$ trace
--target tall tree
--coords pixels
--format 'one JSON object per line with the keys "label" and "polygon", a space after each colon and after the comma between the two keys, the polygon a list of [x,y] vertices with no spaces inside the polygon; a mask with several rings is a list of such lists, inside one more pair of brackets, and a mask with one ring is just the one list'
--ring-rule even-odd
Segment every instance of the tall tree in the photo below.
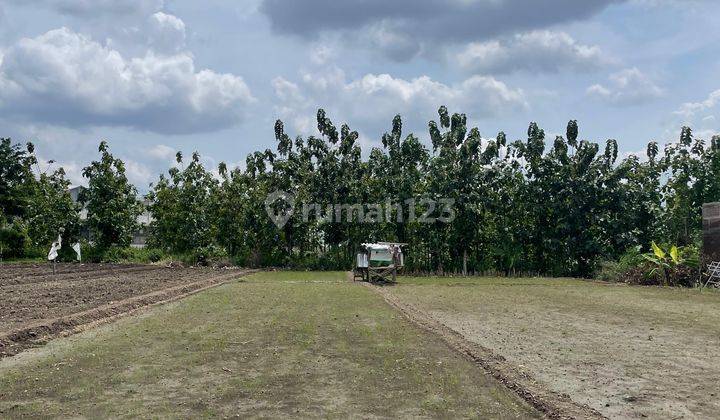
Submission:
{"label": "tall tree", "polygon": [[[211,204],[218,184],[216,179],[204,167],[201,163],[199,154],[195,151],[188,166],[181,169],[174,167],[168,171],[168,177],[163,176],[146,196],[149,201],[149,210],[154,217],[149,226],[150,234],[149,242],[153,246],[177,253],[186,253],[197,249],[201,250],[214,244],[215,230]],[[179,165],[183,164],[182,154],[178,152],[175,159]]]}
{"label": "tall tree", "polygon": [[100,160],[94,161],[88,166],[83,169],[82,176],[88,179],[88,187],[80,193],[79,200],[87,208],[87,222],[94,242],[101,249],[106,249],[113,245],[122,246],[128,246],[132,239],[133,232],[137,225],[137,219],[142,210],[142,205],[138,201],[136,188],[127,180],[124,162],[110,154],[107,142],[103,141],[99,144]]}

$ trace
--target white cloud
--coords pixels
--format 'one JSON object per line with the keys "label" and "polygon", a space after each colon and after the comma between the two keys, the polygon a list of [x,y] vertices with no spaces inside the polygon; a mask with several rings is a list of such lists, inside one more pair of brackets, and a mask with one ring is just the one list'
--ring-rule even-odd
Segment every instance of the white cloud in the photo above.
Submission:
{"label": "white cloud", "polygon": [[566,33],[543,30],[518,34],[508,39],[469,43],[464,50],[458,54],[456,58],[462,68],[472,72],[491,73],[506,73],[524,70],[531,71],[556,72],[564,70],[593,70],[603,66],[612,60],[604,56],[599,47],[580,44]]}
{"label": "white cloud", "polygon": [[49,124],[69,126],[123,126],[162,133],[185,133],[211,131],[234,125],[241,121],[248,105],[255,100],[242,77],[231,74],[220,74],[206,68],[197,72],[192,54],[185,52],[166,55],[147,51],[144,56],[126,58],[120,52],[66,28],[60,28],[31,39],[22,39],[5,51],[0,64],[0,109],[7,115]]}
{"label": "white cloud", "polygon": [[313,47],[310,53],[310,58],[313,63],[317,65],[324,65],[333,57],[334,53],[333,49],[329,45],[320,44]]}
{"label": "white cloud", "polygon": [[686,118],[690,118],[696,115],[704,112],[714,107],[720,103],[720,88],[710,93],[706,99],[702,101],[698,102],[689,102],[682,104],[680,108],[674,113],[684,116]]}
{"label": "white cloud", "polygon": [[[343,86],[343,94],[347,100],[358,104],[356,111],[360,113],[369,112],[372,116],[380,109],[385,109],[384,115],[391,115],[395,112],[415,108],[433,109],[443,104],[460,108],[471,107],[477,116],[493,116],[504,109],[526,105],[522,91],[509,89],[505,84],[491,77],[474,76],[457,85],[447,85],[433,80],[426,75],[410,80],[395,78],[387,74],[368,74],[360,79],[351,82]],[[353,98],[363,98],[356,102]]]}
{"label": "white cloud", "polygon": [[473,76],[459,83],[448,85],[423,76],[407,80],[386,74],[367,74],[357,79],[348,81],[343,71],[336,67],[331,67],[324,73],[303,73],[300,85],[278,77],[272,82],[278,101],[276,111],[281,118],[291,121],[296,130],[308,135],[313,128],[312,120],[318,107],[323,107],[344,120],[367,127],[385,127],[392,116],[399,113],[404,117],[422,121],[435,117],[438,106],[445,105],[451,109],[468,113],[473,118],[492,117],[508,111],[528,108],[523,90],[510,88],[502,82],[487,76]]}
{"label": "white cloud", "polygon": [[606,85],[599,84],[595,84],[589,87],[586,92],[588,95],[599,99],[611,104],[618,105],[634,105],[643,103],[662,96],[665,92],[654,83],[651,79],[636,68],[629,68],[613,74],[609,78],[610,82]]}
{"label": "white cloud", "polygon": [[186,30],[184,22],[176,16],[161,12],[157,12],[149,17],[149,24],[145,35],[148,39],[148,44],[156,50],[174,52],[180,51],[185,45]]}
{"label": "white cloud", "polygon": [[720,126],[716,117],[720,107],[720,88],[710,93],[704,100],[697,102],[688,102],[684,103],[673,113],[679,117],[676,123],[676,128],[683,125],[692,126],[695,138],[700,138],[709,139],[720,132]]}
{"label": "white cloud", "polygon": [[139,162],[125,158],[124,163],[125,163],[126,175],[129,181],[139,188],[144,189],[148,187],[149,183],[155,179],[156,175],[149,167]]}
{"label": "white cloud", "polygon": [[166,145],[160,144],[152,147],[147,150],[147,155],[157,160],[161,160],[166,161],[174,158],[176,154],[176,149]]}

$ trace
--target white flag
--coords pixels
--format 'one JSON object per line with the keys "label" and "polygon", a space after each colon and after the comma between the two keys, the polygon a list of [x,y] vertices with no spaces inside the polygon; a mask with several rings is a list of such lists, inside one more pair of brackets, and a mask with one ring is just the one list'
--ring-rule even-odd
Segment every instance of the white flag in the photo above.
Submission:
{"label": "white flag", "polygon": [[81,261],[81,246],[79,242],[73,245],[72,248],[76,253],[77,257],[77,261]]}
{"label": "white flag", "polygon": [[58,255],[58,252],[62,245],[62,239],[60,235],[59,235],[56,241],[52,245],[50,250],[48,254],[48,260],[52,261],[56,259]]}

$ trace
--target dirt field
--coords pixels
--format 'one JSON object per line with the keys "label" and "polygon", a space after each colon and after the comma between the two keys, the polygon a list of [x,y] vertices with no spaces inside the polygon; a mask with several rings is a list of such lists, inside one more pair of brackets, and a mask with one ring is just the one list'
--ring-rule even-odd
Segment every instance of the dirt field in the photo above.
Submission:
{"label": "dirt field", "polygon": [[[0,360],[0,416],[143,417],[151,416],[362,417],[440,417],[535,418],[540,416],[586,418],[714,418],[720,410],[720,293],[713,291],[633,287],[564,279],[402,278],[397,286],[380,287],[348,282],[345,273],[261,272],[238,280],[245,272],[124,265],[58,266],[56,276],[49,275],[49,266],[0,266],[0,350],[8,355],[48,341],[48,345]],[[95,329],[82,328],[129,313],[138,314]],[[150,305],[181,298],[178,302],[146,309]],[[80,334],[49,341],[68,331]]]}
{"label": "dirt field", "polygon": [[86,323],[110,316],[114,316],[133,309],[177,296],[219,281],[240,272],[223,271],[195,268],[169,268],[143,265],[59,264],[54,275],[49,264],[18,264],[14,265],[0,265],[0,355],[14,354],[28,345],[41,343],[46,339]]}
{"label": "dirt field", "polygon": [[259,273],[203,292],[73,336],[52,341],[48,345],[0,360],[0,417],[200,417],[232,417],[429,418],[537,418],[542,415],[476,365],[447,346],[439,337],[422,331],[389,306],[370,289],[346,281],[345,273],[281,273]]}
{"label": "dirt field", "polygon": [[720,293],[710,291],[633,287],[572,280],[508,279],[412,279],[402,279],[399,286],[383,288],[402,302],[421,311],[470,340],[489,349],[552,390],[567,394],[576,402],[586,404],[611,418],[716,418],[720,410]]}

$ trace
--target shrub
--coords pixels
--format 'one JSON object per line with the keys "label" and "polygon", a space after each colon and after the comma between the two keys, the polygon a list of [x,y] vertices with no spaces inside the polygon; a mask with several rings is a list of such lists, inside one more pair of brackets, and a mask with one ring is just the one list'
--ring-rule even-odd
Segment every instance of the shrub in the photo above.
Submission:
{"label": "shrub", "polygon": [[640,246],[628,248],[618,261],[604,261],[599,264],[599,268],[594,277],[602,281],[617,282],[622,282],[626,281],[626,276],[629,271],[639,266],[645,261],[640,250]]}
{"label": "shrub", "polygon": [[698,258],[699,252],[696,246],[679,247],[675,246],[659,246],[654,241],[652,245],[653,253],[642,254],[639,247],[634,247],[628,250],[617,262],[607,261],[600,264],[600,269],[596,274],[596,278],[606,281],[618,281],[636,285],[659,285],[679,287],[693,287],[698,279]]}
{"label": "shrub", "polygon": [[665,249],[652,241],[652,253],[643,254],[643,258],[649,263],[649,276],[658,277],[663,285],[670,286],[684,286],[689,287],[694,285],[697,279],[697,269],[699,264],[698,257],[698,252],[696,248],[691,246],[680,248],[674,245]]}
{"label": "shrub", "polygon": [[156,263],[168,257],[162,250],[152,248],[110,247],[106,249],[101,249],[98,247],[87,244],[83,244],[82,249],[84,261],[92,262],[115,263]]}
{"label": "shrub", "polygon": [[29,242],[26,231],[22,225],[18,223],[15,223],[0,227],[0,259],[17,258],[25,257],[27,247]]}

